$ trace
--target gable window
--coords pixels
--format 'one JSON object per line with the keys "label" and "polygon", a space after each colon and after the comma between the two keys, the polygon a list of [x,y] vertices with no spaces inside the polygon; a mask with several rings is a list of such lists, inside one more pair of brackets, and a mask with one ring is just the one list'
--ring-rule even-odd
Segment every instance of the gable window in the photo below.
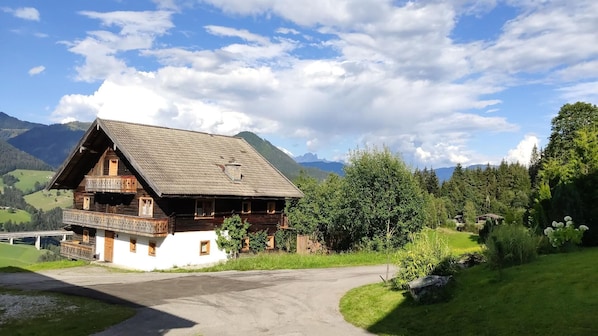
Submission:
{"label": "gable window", "polygon": [[267,213],[270,214],[274,214],[276,211],[276,203],[274,202],[268,202],[267,205]]}
{"label": "gable window", "polygon": [[200,256],[207,255],[211,254],[210,253],[210,242],[209,240],[205,240],[200,242]]}
{"label": "gable window", "polygon": [[150,241],[148,245],[148,255],[151,256],[156,256],[156,243],[154,241]]}
{"label": "gable window", "polygon": [[84,196],[83,199],[83,210],[88,210],[90,209],[91,201],[91,196]]}
{"label": "gable window", "polygon": [[153,217],[153,199],[148,197],[142,197],[140,198],[139,199],[139,216],[144,217]]}
{"label": "gable window", "polygon": [[110,159],[109,162],[109,176],[117,176],[118,174],[118,159]]}
{"label": "gable window", "polygon": [[195,212],[195,217],[198,218],[213,218],[214,216],[214,200],[212,199],[198,199],[197,201],[196,199]]}
{"label": "gable window", "polygon": [[249,201],[243,201],[242,204],[242,210],[241,212],[245,214],[251,213],[251,202]]}
{"label": "gable window", "polygon": [[132,253],[136,253],[136,244],[137,240],[134,238],[130,238],[130,252]]}
{"label": "gable window", "polygon": [[89,230],[85,229],[83,231],[82,238],[82,242],[85,243],[89,243],[90,239],[89,238]]}

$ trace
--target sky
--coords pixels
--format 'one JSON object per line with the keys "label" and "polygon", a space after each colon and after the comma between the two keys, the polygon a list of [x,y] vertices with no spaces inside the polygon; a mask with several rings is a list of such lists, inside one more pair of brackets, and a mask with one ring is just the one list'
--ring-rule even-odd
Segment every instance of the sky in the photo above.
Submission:
{"label": "sky", "polygon": [[303,0],[127,0],[51,1],[4,0],[0,2],[0,111],[23,120],[48,124],[72,121],[92,121],[97,117],[229,135],[251,130],[293,156],[311,152],[326,160],[346,160],[353,150],[388,147],[412,167],[438,168],[447,166],[498,163],[502,160],[527,164],[533,146],[544,147],[550,134],[551,120],[564,104],[580,101],[598,103],[598,1],[486,0],[475,1]]}

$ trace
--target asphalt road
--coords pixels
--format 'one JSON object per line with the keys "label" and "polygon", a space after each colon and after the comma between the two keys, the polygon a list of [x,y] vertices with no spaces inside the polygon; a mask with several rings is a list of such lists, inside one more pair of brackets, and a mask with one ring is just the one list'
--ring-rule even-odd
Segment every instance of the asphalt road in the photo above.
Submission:
{"label": "asphalt road", "polygon": [[26,289],[50,290],[92,297],[111,302],[129,305],[137,308],[137,314],[132,318],[108,329],[98,335],[319,335],[368,335],[368,333],[345,322],[338,308],[339,300],[345,292],[352,288],[380,281],[380,275],[385,274],[386,266],[374,266],[326,269],[201,273],[176,274],[170,273],[118,273],[103,267],[88,266],[79,268],[30,273],[1,274],[0,285]]}

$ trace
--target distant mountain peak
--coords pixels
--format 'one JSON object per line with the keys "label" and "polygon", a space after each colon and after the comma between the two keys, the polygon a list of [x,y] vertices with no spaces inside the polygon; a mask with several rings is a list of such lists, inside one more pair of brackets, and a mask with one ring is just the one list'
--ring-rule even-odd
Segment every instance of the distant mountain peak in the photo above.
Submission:
{"label": "distant mountain peak", "polygon": [[300,163],[309,162],[317,162],[324,161],[324,160],[319,158],[317,154],[309,152],[299,156],[295,156],[294,158],[296,162]]}

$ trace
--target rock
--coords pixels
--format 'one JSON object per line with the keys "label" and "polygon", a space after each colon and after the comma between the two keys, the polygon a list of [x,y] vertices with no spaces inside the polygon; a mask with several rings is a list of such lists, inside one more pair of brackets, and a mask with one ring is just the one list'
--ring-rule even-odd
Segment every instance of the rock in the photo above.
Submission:
{"label": "rock", "polygon": [[446,299],[447,295],[445,287],[453,277],[451,276],[428,275],[424,277],[419,278],[408,283],[409,290],[411,295],[416,302],[427,303],[433,303]]}
{"label": "rock", "polygon": [[468,268],[479,264],[485,262],[485,259],[483,255],[479,253],[475,252],[476,253],[468,253],[463,255],[457,262],[458,265],[462,268]]}

